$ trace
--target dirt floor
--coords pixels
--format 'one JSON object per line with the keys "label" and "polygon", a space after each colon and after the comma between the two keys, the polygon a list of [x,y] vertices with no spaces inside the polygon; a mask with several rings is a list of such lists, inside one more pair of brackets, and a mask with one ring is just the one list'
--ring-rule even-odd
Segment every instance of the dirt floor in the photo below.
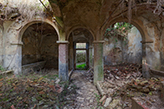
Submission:
{"label": "dirt floor", "polygon": [[[79,71],[81,70],[75,70],[71,78],[72,79],[71,81],[71,85],[77,85],[75,86],[79,89],[76,90],[76,96],[74,100],[74,106],[66,106],[67,109],[100,109],[102,108],[100,104],[99,103],[100,96],[98,91],[96,87],[94,86],[92,82],[93,82],[89,75],[91,74],[85,73],[88,71],[83,70]],[[72,96],[71,94],[70,97]]]}

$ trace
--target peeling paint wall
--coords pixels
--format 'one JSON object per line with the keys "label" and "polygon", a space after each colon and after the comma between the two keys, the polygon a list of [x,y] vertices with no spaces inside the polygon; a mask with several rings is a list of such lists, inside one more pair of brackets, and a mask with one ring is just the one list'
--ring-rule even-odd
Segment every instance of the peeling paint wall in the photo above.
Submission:
{"label": "peeling paint wall", "polygon": [[108,40],[106,37],[105,41],[104,46],[104,55],[105,65],[113,65],[121,63],[136,63],[141,64],[142,62],[142,43],[141,45],[142,38],[140,33],[136,27],[133,27],[128,34],[127,38],[128,40],[129,41],[124,41],[116,37],[115,38],[111,37],[110,36]]}

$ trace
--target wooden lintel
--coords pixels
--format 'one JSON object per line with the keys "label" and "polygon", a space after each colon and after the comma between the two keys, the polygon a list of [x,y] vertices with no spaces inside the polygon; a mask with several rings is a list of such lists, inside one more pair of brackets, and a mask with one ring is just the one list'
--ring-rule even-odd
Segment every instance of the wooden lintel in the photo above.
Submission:
{"label": "wooden lintel", "polygon": [[85,48],[76,48],[76,50],[88,50]]}

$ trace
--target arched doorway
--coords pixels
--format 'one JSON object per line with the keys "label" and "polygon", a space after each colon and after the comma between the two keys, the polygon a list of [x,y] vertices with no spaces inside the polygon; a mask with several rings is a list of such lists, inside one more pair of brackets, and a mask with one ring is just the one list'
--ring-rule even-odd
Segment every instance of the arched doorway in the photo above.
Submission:
{"label": "arched doorway", "polygon": [[75,29],[70,33],[69,38],[70,45],[69,46],[69,68],[72,69],[89,69],[87,68],[92,67],[93,61],[92,63],[93,59],[92,61],[93,54],[92,51],[93,53],[92,45],[93,41],[93,37],[91,33],[87,29],[83,28],[79,28]]}
{"label": "arched doorway", "polygon": [[[146,77],[150,76],[148,72],[148,67],[146,63],[146,51],[145,38],[143,30],[137,25],[134,23],[131,24],[126,22],[114,22],[112,25],[107,28],[104,37],[105,41],[104,46],[104,54],[105,72],[110,72],[106,69],[114,69],[111,67],[114,67],[116,74],[113,74],[117,76],[117,72],[118,74],[120,73],[120,69],[125,69],[123,70],[126,71],[121,73],[124,74],[126,77],[132,70],[133,72],[132,73],[139,75],[142,73],[143,76]],[[137,68],[134,72],[133,69],[133,68]]]}
{"label": "arched doorway", "polygon": [[55,42],[58,41],[58,37],[57,33],[53,27],[50,24],[42,22],[37,22],[39,23],[35,23],[27,27],[27,28],[22,35],[22,40],[23,44],[22,49],[22,69],[24,73],[26,73],[30,70],[29,69],[33,68],[34,70],[38,70],[43,68],[48,69],[58,69],[58,44]]}
{"label": "arched doorway", "polygon": [[104,36],[105,43],[104,44],[104,64],[107,65],[117,65],[123,63],[131,63],[142,64],[142,36],[139,30],[133,25],[129,23],[123,22],[117,22],[113,24],[106,29]]}

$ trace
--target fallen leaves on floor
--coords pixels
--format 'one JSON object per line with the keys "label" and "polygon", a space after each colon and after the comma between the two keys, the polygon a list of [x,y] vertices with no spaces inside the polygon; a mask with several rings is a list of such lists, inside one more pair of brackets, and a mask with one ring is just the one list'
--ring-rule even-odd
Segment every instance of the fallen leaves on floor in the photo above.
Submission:
{"label": "fallen leaves on floor", "polygon": [[36,78],[35,79],[26,77],[22,78],[11,77],[11,78],[6,77],[1,79],[0,80],[0,108],[5,109],[9,108],[13,109],[26,108],[33,108],[33,109],[37,107],[48,108],[54,108],[54,106],[58,105],[59,100],[58,98],[61,93],[63,90],[63,89],[60,85],[55,83],[54,80],[49,80],[45,78],[42,77]]}

